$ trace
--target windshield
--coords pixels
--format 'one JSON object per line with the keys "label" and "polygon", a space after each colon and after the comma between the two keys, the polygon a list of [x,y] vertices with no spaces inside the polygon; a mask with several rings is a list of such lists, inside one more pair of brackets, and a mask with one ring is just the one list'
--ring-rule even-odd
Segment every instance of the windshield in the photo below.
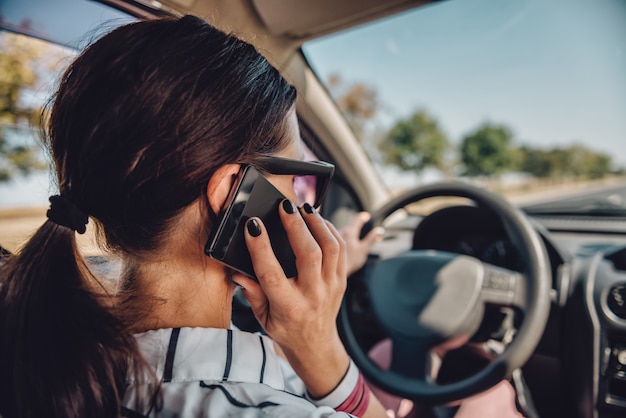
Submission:
{"label": "windshield", "polygon": [[459,177],[484,184],[503,193],[522,206],[559,200],[559,205],[541,206],[542,211],[580,211],[599,214],[615,211],[626,215],[626,48],[626,3],[619,0],[588,1],[584,0],[531,1],[468,0],[442,2],[305,44],[303,52],[336,101],[389,188],[393,191],[448,177]]}

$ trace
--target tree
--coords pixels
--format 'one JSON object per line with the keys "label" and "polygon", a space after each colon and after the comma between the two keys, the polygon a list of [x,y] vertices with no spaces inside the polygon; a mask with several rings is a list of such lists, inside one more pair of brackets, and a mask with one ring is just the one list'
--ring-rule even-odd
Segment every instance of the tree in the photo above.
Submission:
{"label": "tree", "polygon": [[381,103],[377,92],[373,87],[361,82],[347,84],[338,74],[333,74],[328,77],[327,84],[329,90],[350,126],[359,140],[363,141],[363,138],[366,134],[368,122],[372,121],[381,107]]}
{"label": "tree", "polygon": [[591,179],[604,177],[611,172],[612,160],[611,156],[604,154],[595,152],[581,145],[574,144],[564,148],[553,148],[549,150],[536,149],[526,146],[520,148],[521,160],[520,170],[539,178],[559,178],[568,177],[589,178]]}
{"label": "tree", "polygon": [[8,181],[17,173],[27,174],[35,170],[45,168],[45,164],[39,159],[37,147],[21,144],[16,146],[15,141],[10,141],[10,131],[23,131],[33,126],[38,127],[38,117],[41,113],[40,105],[26,99],[33,96],[41,88],[42,72],[48,72],[52,69],[42,64],[42,59],[50,56],[43,43],[11,33],[4,32],[0,34],[0,182]]}
{"label": "tree", "polygon": [[461,160],[465,168],[465,174],[469,176],[489,176],[498,175],[514,167],[516,152],[513,146],[513,135],[510,129],[503,125],[497,125],[486,122],[480,126],[473,132],[465,136],[462,141],[460,149]]}
{"label": "tree", "polygon": [[386,162],[395,165],[405,171],[422,172],[425,168],[433,167],[443,171],[447,170],[445,158],[446,153],[450,146],[449,140],[439,126],[437,121],[424,110],[419,110],[408,118],[400,120],[393,126],[380,144],[379,148]]}
{"label": "tree", "polygon": [[533,148],[529,146],[522,146],[520,149],[520,165],[519,167],[520,171],[530,174],[535,177],[540,178],[547,178],[553,175],[554,166],[548,152],[540,149]]}
{"label": "tree", "polygon": [[595,152],[582,145],[575,144],[568,147],[564,150],[567,157],[567,164],[566,168],[568,173],[576,177],[595,178],[601,178],[607,175],[611,170],[611,164],[612,160],[610,156]]}
{"label": "tree", "polygon": [[613,162],[611,156],[605,154],[599,153],[593,153],[590,163],[591,163],[586,172],[586,176],[591,179],[605,178],[608,174],[612,172],[612,168]]}

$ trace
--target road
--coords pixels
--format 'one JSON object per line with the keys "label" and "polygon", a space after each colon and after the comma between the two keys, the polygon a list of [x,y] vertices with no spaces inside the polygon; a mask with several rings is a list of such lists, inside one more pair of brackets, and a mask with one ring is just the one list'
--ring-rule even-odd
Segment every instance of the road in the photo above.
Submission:
{"label": "road", "polygon": [[526,209],[543,211],[558,210],[566,210],[570,209],[577,210],[622,210],[626,212],[626,181],[619,184],[600,187],[593,187],[574,191],[570,194],[562,196],[545,196],[545,199],[535,202],[530,202],[524,205]]}

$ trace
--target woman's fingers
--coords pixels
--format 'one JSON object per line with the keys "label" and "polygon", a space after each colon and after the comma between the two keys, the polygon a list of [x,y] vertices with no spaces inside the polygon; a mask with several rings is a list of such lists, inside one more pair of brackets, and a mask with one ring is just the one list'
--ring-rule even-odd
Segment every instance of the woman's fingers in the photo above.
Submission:
{"label": "woman's fingers", "polygon": [[246,224],[245,233],[245,239],[259,284],[268,299],[284,300],[289,297],[291,287],[272,249],[267,231],[261,220],[255,217],[248,220]]}
{"label": "woman's fingers", "polygon": [[358,239],[361,231],[366,223],[371,219],[371,215],[367,212],[358,212],[353,218],[348,225],[347,225],[342,229],[342,233],[347,239],[348,237]]}
{"label": "woman's fingers", "polygon": [[337,273],[339,277],[343,279],[347,278],[346,269],[347,271],[347,263],[348,251],[346,243],[341,234],[334,226],[333,224],[326,220],[325,221],[326,225],[335,238],[339,244],[340,248],[338,267]]}
{"label": "woman's fingers", "polygon": [[311,205],[305,204],[301,210],[302,215],[310,232],[316,243],[319,247],[323,256],[322,259],[321,272],[324,279],[332,279],[337,275],[338,265],[342,261],[343,253],[343,240],[340,236],[333,234],[330,227],[330,223],[323,219]]}
{"label": "woman's fingers", "polygon": [[257,319],[260,323],[265,324],[265,320],[269,309],[269,305],[268,300],[259,283],[245,275],[238,273],[234,273],[231,280],[242,288],[242,293],[249,303]]}
{"label": "woman's fingers", "polygon": [[285,200],[281,206],[280,213],[281,219],[288,236],[291,247],[296,257],[296,266],[298,273],[298,286],[315,286],[320,279],[324,281],[332,279],[337,273],[337,266],[341,251],[337,238],[329,229],[325,221],[312,206],[306,204],[298,211],[290,200]]}
{"label": "woman's fingers", "polygon": [[273,251],[268,233],[260,219],[252,218],[247,222],[245,236],[258,283],[253,283],[248,279],[241,279],[238,283],[248,290],[244,292],[257,316],[269,333],[268,327],[276,331],[294,326],[300,321],[311,322],[311,318],[317,318],[312,322],[319,321],[333,324],[346,284],[346,248],[340,233],[311,207],[307,205],[299,210],[288,199],[279,204],[279,214],[296,258],[297,278],[293,281],[286,277]]}
{"label": "woman's fingers", "polygon": [[348,225],[342,229],[341,234],[346,243],[347,251],[347,274],[351,275],[362,267],[366,261],[371,248],[374,244],[382,239],[384,232],[383,227],[374,227],[362,240],[360,237],[361,232],[365,224],[371,219],[371,215],[366,212],[359,212]]}
{"label": "woman's fingers", "polygon": [[[288,198],[280,204],[279,213],[293,251],[296,257],[296,264],[299,282],[306,282],[311,277],[322,275],[322,279],[336,275],[340,263],[345,264],[345,251],[343,239],[333,226],[322,218],[313,207],[307,204],[299,210]],[[284,289],[289,286],[285,281],[285,277],[272,249],[268,235],[261,220],[257,218],[251,218],[246,224],[246,242],[250,251],[255,273],[264,290],[268,287],[279,289]]]}
{"label": "woman's fingers", "polygon": [[321,267],[323,258],[322,249],[316,240],[309,231],[309,228],[303,217],[291,200],[285,199],[281,204],[279,210],[279,214],[284,228],[287,234],[290,245],[296,257],[296,267],[298,274],[297,280],[301,283],[306,281],[311,272],[319,271]]}

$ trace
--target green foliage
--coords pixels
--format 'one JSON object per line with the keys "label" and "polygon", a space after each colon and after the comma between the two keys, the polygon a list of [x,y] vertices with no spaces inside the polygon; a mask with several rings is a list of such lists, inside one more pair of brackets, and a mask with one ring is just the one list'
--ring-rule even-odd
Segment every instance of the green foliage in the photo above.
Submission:
{"label": "green foliage", "polygon": [[[379,140],[375,139],[384,162],[398,167],[403,170],[419,173],[430,166],[446,173],[452,169],[451,155],[456,152],[464,168],[463,175],[472,176],[497,176],[509,171],[521,171],[538,178],[582,178],[595,179],[604,177],[610,173],[623,174],[626,168],[614,168],[611,156],[595,152],[581,145],[571,145],[566,147],[547,149],[525,146],[517,147],[512,130],[503,124],[484,123],[463,137],[459,147],[452,148],[448,139],[436,120],[425,110],[419,110],[409,117],[397,121]],[[363,83],[346,83],[339,75],[335,74],[328,78],[327,85],[348,123],[363,144],[367,143],[368,124],[374,121],[383,106],[375,89]]]}
{"label": "green foliage", "polygon": [[465,169],[465,174],[469,176],[491,176],[501,174],[514,168],[516,159],[516,152],[513,146],[513,135],[510,129],[503,125],[496,125],[487,122],[483,124],[473,132],[465,136],[462,141],[460,148],[460,157]]}
{"label": "green foliage", "polygon": [[38,155],[38,150],[34,147],[28,147],[21,145],[9,145],[2,134],[5,130],[0,128],[0,182],[10,181],[13,176],[16,172],[26,175],[36,170],[46,169],[46,165],[41,161]]}
{"label": "green foliage", "polygon": [[396,166],[405,171],[412,171],[419,173],[430,166],[442,170],[446,170],[445,156],[450,146],[449,140],[439,126],[437,121],[424,110],[419,110],[409,117],[398,121],[391,129],[379,146],[385,161]]}
{"label": "green foliage", "polygon": [[23,36],[5,32],[0,32],[0,39],[0,182],[8,181],[17,173],[25,174],[47,167],[39,158],[37,147],[14,143],[9,138],[9,130],[27,130],[31,127],[37,128],[41,111],[40,106],[25,99],[35,95],[41,87],[42,79],[47,78],[52,68],[46,65],[46,60],[52,56],[44,43]]}
{"label": "green foliage", "polygon": [[372,87],[364,83],[359,82],[348,84],[337,74],[332,74],[327,81],[328,88],[349,125],[359,140],[363,140],[366,130],[366,124],[375,117],[381,106],[377,91]]}
{"label": "green foliage", "polygon": [[531,148],[527,146],[520,147],[520,170],[530,174],[538,178],[547,178],[552,176],[557,165],[555,160],[551,154],[547,151],[539,149]]}
{"label": "green foliage", "polygon": [[565,148],[553,148],[548,150],[536,149],[525,146],[521,148],[521,171],[526,172],[538,178],[556,178],[569,177],[595,179],[602,178],[611,173],[612,161],[611,156],[604,154],[595,152],[581,145],[574,144]]}

